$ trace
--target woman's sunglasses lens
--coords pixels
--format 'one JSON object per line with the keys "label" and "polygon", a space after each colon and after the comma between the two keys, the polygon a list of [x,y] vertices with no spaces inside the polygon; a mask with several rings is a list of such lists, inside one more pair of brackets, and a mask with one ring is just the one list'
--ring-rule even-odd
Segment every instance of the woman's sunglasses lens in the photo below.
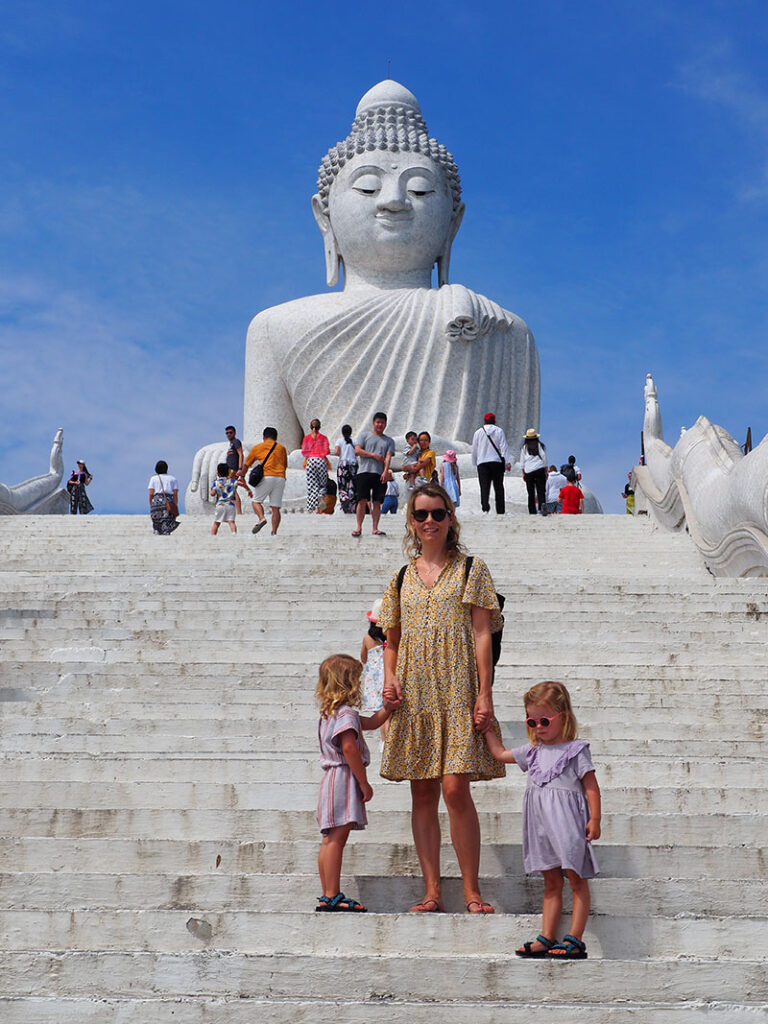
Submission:
{"label": "woman's sunglasses lens", "polygon": [[413,510],[412,515],[415,521],[421,523],[425,522],[430,514],[435,522],[442,522],[448,514],[448,511],[444,508],[440,508],[432,510],[419,509]]}

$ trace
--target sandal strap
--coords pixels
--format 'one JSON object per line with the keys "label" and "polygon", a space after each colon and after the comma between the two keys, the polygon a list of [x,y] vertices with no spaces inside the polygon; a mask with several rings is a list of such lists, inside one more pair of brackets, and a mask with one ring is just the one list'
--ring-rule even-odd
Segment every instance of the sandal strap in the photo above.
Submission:
{"label": "sandal strap", "polygon": [[[549,939],[542,935],[538,935],[536,941],[540,942],[547,949],[553,948],[556,944],[556,942]],[[530,945],[529,943],[525,945]]]}
{"label": "sandal strap", "polygon": [[586,950],[586,946],[584,942],[569,934],[564,936],[563,941],[563,945],[571,945],[583,952]]}

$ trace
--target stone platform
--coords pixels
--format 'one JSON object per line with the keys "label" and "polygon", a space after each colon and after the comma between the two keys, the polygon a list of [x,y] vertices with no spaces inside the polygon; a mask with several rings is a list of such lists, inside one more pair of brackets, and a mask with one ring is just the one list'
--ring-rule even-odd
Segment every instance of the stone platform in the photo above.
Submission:
{"label": "stone platform", "polygon": [[468,518],[462,535],[473,552],[487,560],[507,601],[507,622],[495,694],[506,742],[522,738],[520,695],[535,681],[556,677],[569,683],[583,735],[590,740],[604,799],[604,826],[585,963],[521,962],[511,952],[539,930],[541,880],[523,876],[519,843],[523,774],[475,786],[483,834],[482,885],[499,912],[484,920],[464,915],[455,861],[445,835],[446,916],[415,917],[402,912],[422,893],[409,828],[407,787],[378,780],[374,740],[369,830],[352,836],[345,861],[344,890],[363,899],[373,912],[361,917],[315,915],[317,833],[314,815],[318,778],[313,692],[318,661],[336,649],[358,654],[370,607],[401,557],[402,519],[387,518],[388,538],[351,538],[351,517],[287,516],[278,537],[208,533],[209,521],[188,518],[171,538],[153,537],[148,517],[16,518],[0,521],[0,851],[0,1019],[6,1024],[192,1024],[272,1022],[433,1022],[441,1017],[478,1024],[532,1021],[736,1024],[764,1020],[768,989],[765,935],[768,916],[766,770],[768,584],[763,580],[714,580],[686,536],[659,533],[641,520],[617,516]]}

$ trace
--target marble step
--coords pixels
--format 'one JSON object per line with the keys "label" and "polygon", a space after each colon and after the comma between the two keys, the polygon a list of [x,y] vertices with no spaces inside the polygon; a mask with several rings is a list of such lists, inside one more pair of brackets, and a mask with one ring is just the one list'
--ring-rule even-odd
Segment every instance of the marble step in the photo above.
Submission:
{"label": "marble step", "polygon": [[[132,783],[161,782],[193,784],[241,784],[252,780],[265,770],[265,761],[272,765],[278,782],[288,763],[292,781],[316,782],[320,779],[317,756],[306,759],[287,752],[283,757],[283,767],[274,767],[274,759],[250,755],[228,757],[196,755],[174,757],[162,756],[148,758],[141,754],[85,756],[78,754],[52,754],[43,756],[38,752],[25,751],[16,755],[0,754],[0,776],[8,783],[91,783],[99,786],[106,782]],[[636,757],[598,763],[601,789],[615,791],[616,787],[637,787],[641,778],[644,786],[674,787],[676,791],[693,790],[713,790],[713,771],[717,774],[718,789],[760,793],[764,786],[767,767],[764,759],[716,759],[698,756],[683,758],[676,749],[671,759],[651,761]],[[505,780],[474,785],[473,792],[482,792],[486,787],[498,793],[511,786],[516,798],[524,789],[525,777],[510,766]],[[378,752],[374,749],[374,759],[368,772],[375,785],[379,768]],[[761,807],[759,800],[752,809]]]}
{"label": "marble step", "polygon": [[[181,1020],[186,1024],[252,1024],[263,1021],[275,1024],[400,1024],[434,1024],[438,1015],[473,1024],[530,1024],[541,1011],[541,1004],[534,995],[529,1003],[521,992],[514,1002],[483,999],[472,1002],[464,1000],[417,1002],[388,999],[377,994],[370,1000],[335,997],[329,1005],[313,997],[305,1000],[252,998],[162,997],[116,999],[61,997],[0,998],[0,1014],[5,1024],[108,1024],[177,1024]],[[616,1004],[592,1002],[557,1006],[557,1020],[562,1024],[633,1024],[755,1024],[764,1020],[763,1007],[696,1000],[675,1004],[662,1002],[655,1005],[642,1000],[632,1004],[622,1000]]]}
{"label": "marble step", "polygon": [[[398,946],[399,955],[390,957],[357,953],[360,932],[386,920],[377,915],[351,921],[344,915],[335,915],[332,934],[324,925],[322,956],[300,955],[291,949],[282,955],[237,954],[227,950],[199,950],[182,953],[69,951],[52,952],[18,951],[0,953],[0,995],[73,997],[98,992],[99,998],[170,996],[226,997],[234,991],[244,998],[336,1000],[342,978],[353,982],[358,998],[447,1002],[474,1001],[519,1002],[521,993],[535,990],[539,1007],[573,1003],[592,1004],[621,995],[622,1001],[667,1003],[705,1000],[759,1007],[768,999],[768,978],[763,963],[699,958],[681,960],[678,954],[641,960],[596,957],[576,964],[523,963],[498,946],[488,955],[424,956],[442,922],[422,922],[416,953]],[[474,922],[461,945],[472,944],[484,933],[494,935],[493,924]],[[513,945],[536,924],[532,921],[514,934]],[[636,941],[642,941],[642,923],[634,921]],[[311,918],[307,915],[296,915],[303,927]],[[646,935],[650,951],[654,940],[648,928]],[[466,919],[449,915],[442,921]]]}
{"label": "marble step", "polygon": [[[317,825],[313,799],[311,808],[285,810],[261,808],[257,810],[224,809],[72,808],[0,808],[0,835],[10,838],[40,836],[71,838],[87,837],[152,839],[159,838],[195,840],[203,836],[215,835],[223,840],[236,838],[244,841],[304,839],[317,835]],[[761,847],[765,844],[766,824],[765,815],[735,814],[624,813],[612,810],[604,832],[606,840],[622,844],[701,846],[710,845],[724,849],[741,845]],[[356,840],[361,843],[378,841],[411,844],[410,810],[398,809],[372,817],[372,825]],[[502,843],[518,839],[521,834],[521,814],[516,811],[480,811],[479,815],[483,842]],[[447,817],[440,814],[444,839],[447,843]],[[402,795],[400,807],[408,804],[407,797]]]}
{"label": "marble step", "polygon": [[[288,908],[313,911],[318,891],[316,864],[309,864],[306,872],[300,875],[293,865],[290,874],[271,873],[186,875],[68,872],[0,873],[0,911],[28,911],[44,912],[179,910],[209,913],[248,910],[277,913]],[[603,877],[601,857],[601,875],[591,882],[592,914],[599,916],[668,918],[692,916],[689,908],[696,906],[696,918],[759,918],[765,924],[768,917],[768,880],[719,880],[715,887],[710,879],[618,879]],[[423,896],[423,883],[414,864],[411,874],[363,874],[345,870],[341,888],[359,898],[371,912],[385,913],[414,904]],[[540,879],[523,876],[519,851],[516,871],[502,877],[481,875],[482,892],[499,913],[535,915],[540,912],[543,887]],[[463,910],[461,880],[455,876],[444,879],[443,902],[448,910]],[[565,914],[570,913],[571,903],[567,885],[564,897]]]}
{"label": "marble step", "polygon": [[[290,763],[290,781],[285,779],[286,765],[262,764],[262,772],[251,771],[248,782],[232,784],[170,782],[159,777],[155,782],[100,782],[98,787],[88,782],[0,782],[0,808],[119,810],[124,809],[159,810],[166,808],[186,811],[306,809],[316,806],[320,772],[315,764],[307,765],[298,761]],[[709,813],[756,816],[764,794],[763,787],[743,788],[723,787],[716,792],[710,787],[684,788],[659,786],[665,772],[659,771],[656,779],[635,787],[607,785],[603,787],[604,813],[609,814],[617,807],[626,813],[699,815]],[[513,801],[521,803],[524,783],[518,779],[509,784],[487,783],[472,790],[479,811],[491,813]],[[402,809],[405,799],[402,786],[379,779],[377,771],[370,771],[369,776],[375,795],[375,809],[379,812]],[[764,824],[768,827],[768,813],[763,813]]]}
{"label": "marble step", "polygon": [[[145,879],[155,874],[212,877],[220,873],[234,878],[255,873],[306,874],[315,873],[319,836],[315,830],[311,838],[243,841],[225,838],[214,840],[32,837],[0,838],[0,855],[7,874],[96,873],[106,870],[126,875],[141,874]],[[631,845],[621,845],[602,838],[597,847],[600,869],[599,881],[615,878],[639,880],[640,888],[645,880],[709,880],[712,890],[709,899],[719,898],[721,881],[725,881],[724,891],[729,893],[731,883],[743,879],[764,884],[768,847],[732,846],[724,858],[722,846],[642,845],[639,839]],[[344,854],[345,877],[356,878],[376,875],[415,876],[420,871],[413,843],[394,844],[380,841],[374,836],[364,843],[354,834]],[[520,876],[522,861],[520,842],[484,843],[481,850],[481,873],[484,878]],[[458,878],[458,867],[452,847],[447,841],[440,852],[443,877]],[[540,880],[533,875],[526,883],[540,888]]]}

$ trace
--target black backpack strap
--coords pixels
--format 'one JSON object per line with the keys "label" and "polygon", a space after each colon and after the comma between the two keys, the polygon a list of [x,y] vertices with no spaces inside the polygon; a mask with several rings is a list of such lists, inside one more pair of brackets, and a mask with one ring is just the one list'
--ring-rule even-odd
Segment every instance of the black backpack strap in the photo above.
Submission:
{"label": "black backpack strap", "polygon": [[474,560],[474,556],[470,555],[466,557],[465,564],[464,583],[466,587],[468,579],[472,566]]}
{"label": "black backpack strap", "polygon": [[408,564],[404,564],[401,568],[398,573],[397,582],[397,590],[399,595],[402,588],[404,577],[408,567]]}

